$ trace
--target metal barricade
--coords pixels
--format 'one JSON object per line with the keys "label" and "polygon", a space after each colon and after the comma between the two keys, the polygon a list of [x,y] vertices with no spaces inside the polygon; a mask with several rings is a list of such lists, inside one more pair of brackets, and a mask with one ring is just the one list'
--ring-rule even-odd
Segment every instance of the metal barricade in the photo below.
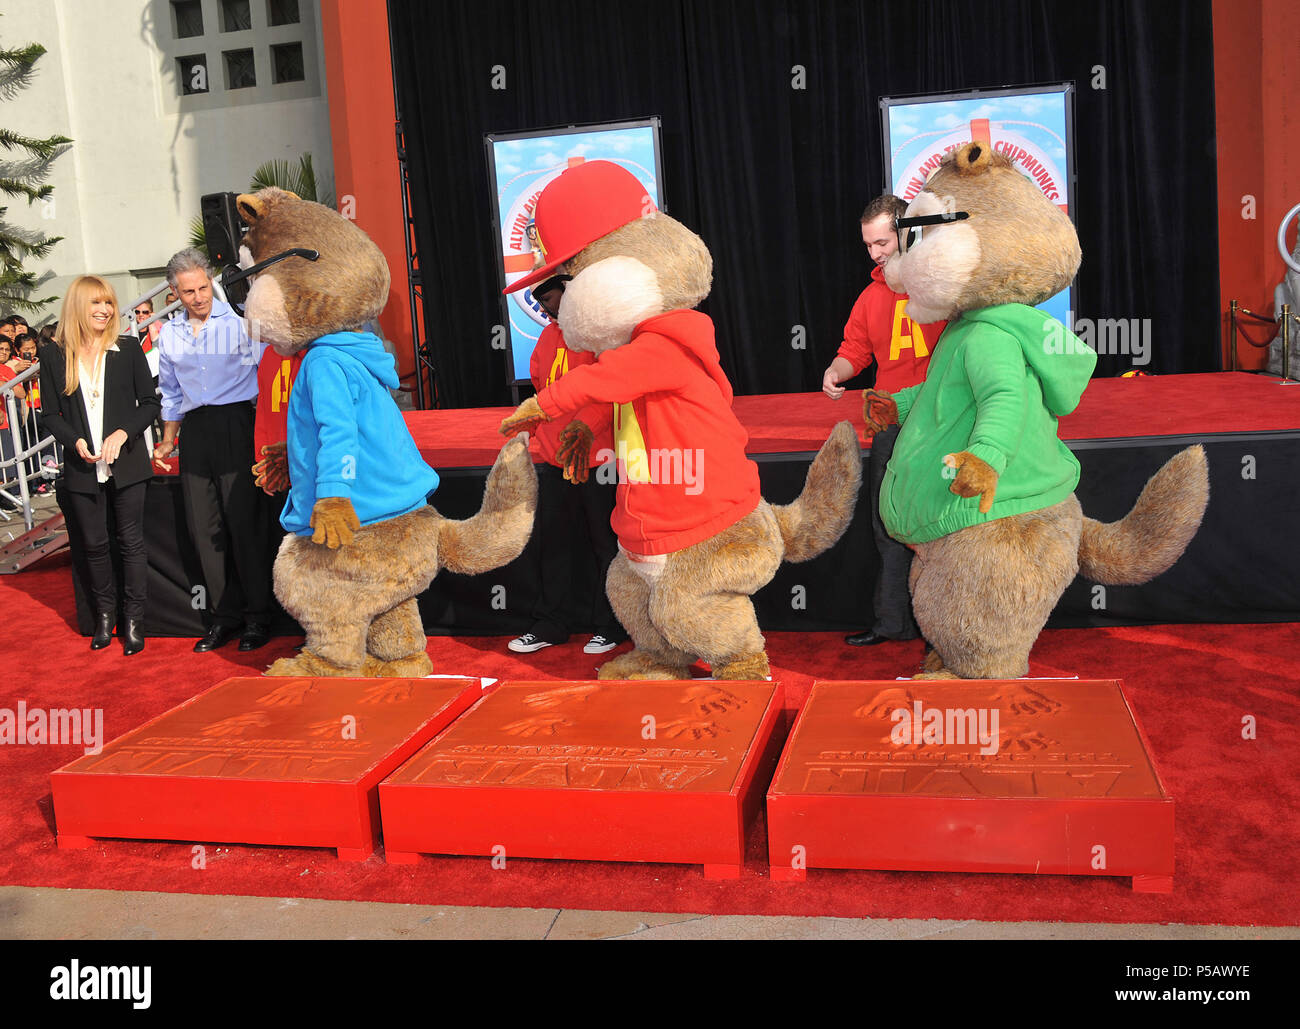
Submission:
{"label": "metal barricade", "polygon": [[0,430],[0,502],[0,528],[15,522],[21,513],[23,532],[0,545],[0,573],[16,572],[45,556],[62,549],[68,544],[61,513],[46,519],[38,526],[34,518],[33,495],[42,486],[49,487],[61,472],[61,449],[52,436],[38,429],[39,417],[16,395],[18,386],[28,390],[30,383],[38,380],[39,364],[33,364],[29,369],[0,384],[0,396],[7,418],[7,427]]}

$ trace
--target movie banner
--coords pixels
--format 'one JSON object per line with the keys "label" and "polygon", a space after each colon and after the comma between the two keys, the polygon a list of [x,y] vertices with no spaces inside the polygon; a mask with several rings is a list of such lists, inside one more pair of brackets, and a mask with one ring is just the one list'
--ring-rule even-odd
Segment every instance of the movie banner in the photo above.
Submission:
{"label": "movie banner", "polygon": [[[1015,167],[1033,181],[1047,197],[1074,220],[1073,83],[1065,83],[1001,90],[881,99],[886,189],[910,203],[945,154],[971,141],[981,140],[1010,158]],[[1038,306],[1070,326],[1070,312],[1075,311],[1072,285]]]}
{"label": "movie banner", "polygon": [[[493,213],[502,289],[533,270],[533,255],[526,231],[541,191],[566,169],[588,160],[605,160],[619,164],[639,179],[658,208],[665,209],[661,188],[660,123],[656,116],[645,120],[487,135],[485,141],[494,207]],[[507,354],[508,381],[513,385],[529,382],[529,364],[533,348],[548,319],[528,288],[502,298],[508,335],[500,341]]]}

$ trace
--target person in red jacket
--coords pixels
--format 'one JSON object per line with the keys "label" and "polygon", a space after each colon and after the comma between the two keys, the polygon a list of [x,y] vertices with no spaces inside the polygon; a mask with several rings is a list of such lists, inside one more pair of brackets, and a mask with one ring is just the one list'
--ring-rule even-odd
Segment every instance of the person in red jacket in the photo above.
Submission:
{"label": "person in red jacket", "polygon": [[[899,249],[895,221],[905,213],[906,203],[892,194],[883,194],[869,203],[860,218],[862,237],[874,264],[869,285],[860,294],[845,325],[843,342],[823,378],[823,393],[837,401],[846,391],[841,384],[874,364],[876,368],[875,389],[889,393],[923,382],[932,352],[946,323],[916,324],[906,314],[907,295],[894,293],[883,279],[883,264]],[[920,634],[911,610],[908,579],[912,555],[910,549],[888,536],[878,511],[881,485],[899,428],[896,424],[873,437],[868,462],[873,537],[880,565],[873,591],[874,624],[867,630],[845,637],[848,644],[862,646],[915,638]]]}
{"label": "person in red jacket", "polygon": [[[530,629],[507,644],[511,651],[525,654],[568,641],[572,625],[589,622],[596,628],[583,653],[603,655],[628,638],[611,610],[604,588],[605,575],[617,551],[617,540],[609,524],[615,501],[614,480],[590,473],[591,455],[613,455],[612,405],[593,404],[577,412],[571,420],[542,423],[531,433],[529,447],[538,475],[538,500],[534,532],[539,588]],[[549,319],[532,353],[529,373],[535,390],[540,392],[574,369],[594,363],[595,354],[567,349],[556,320],[564,286],[563,277],[556,276],[534,287],[532,294]],[[588,557],[597,563],[600,587],[589,605],[571,595],[575,563]]]}

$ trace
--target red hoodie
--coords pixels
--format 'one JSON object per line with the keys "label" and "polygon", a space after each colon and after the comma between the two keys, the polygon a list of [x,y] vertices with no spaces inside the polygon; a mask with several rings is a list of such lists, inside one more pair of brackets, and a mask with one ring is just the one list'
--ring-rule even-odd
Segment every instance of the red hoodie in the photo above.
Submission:
{"label": "red hoodie", "polygon": [[595,364],[575,369],[539,393],[537,400],[550,419],[567,423],[569,413],[595,401],[614,403],[614,433],[619,471],[617,502],[610,522],[624,550],[641,555],[667,554],[706,540],[753,512],[761,499],[757,465],[744,455],[748,437],[732,410],[733,391],[720,365],[711,318],[696,310],[677,310],[648,319],[635,327],[630,343],[601,354]]}
{"label": "red hoodie", "polygon": [[[535,461],[541,461],[558,466],[555,456],[561,433],[575,417],[584,422],[593,431],[592,456],[602,449],[613,448],[612,425],[612,407],[607,404],[596,404],[578,411],[569,419],[542,423],[530,435],[530,451]],[[564,343],[562,334],[557,325],[551,323],[544,328],[533,350],[530,362],[530,377],[536,391],[540,391],[572,370],[594,363],[597,357],[590,352],[569,350]]]}
{"label": "red hoodie", "polygon": [[254,431],[254,463],[262,460],[261,450],[264,446],[287,442],[287,412],[293,383],[306,351],[302,349],[290,357],[284,357],[268,345],[258,366],[258,387]]}
{"label": "red hoodie", "polygon": [[878,265],[871,273],[871,282],[856,301],[844,330],[844,338],[837,355],[853,365],[853,375],[857,375],[875,360],[878,364],[875,388],[892,394],[904,388],[923,382],[931,354],[946,323],[942,321],[923,325],[913,322],[906,314],[907,295],[893,292],[884,281],[882,268]]}

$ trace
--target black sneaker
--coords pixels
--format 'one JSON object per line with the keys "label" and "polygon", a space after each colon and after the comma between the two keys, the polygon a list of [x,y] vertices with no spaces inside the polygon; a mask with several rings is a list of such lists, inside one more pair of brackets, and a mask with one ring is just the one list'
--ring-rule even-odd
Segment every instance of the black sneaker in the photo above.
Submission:
{"label": "black sneaker", "polygon": [[550,642],[543,640],[531,633],[526,633],[508,643],[508,649],[517,653],[532,653],[552,645]]}
{"label": "black sneaker", "polygon": [[600,634],[597,634],[592,636],[588,643],[583,648],[585,654],[593,655],[604,654],[614,649],[620,645],[620,642]]}

